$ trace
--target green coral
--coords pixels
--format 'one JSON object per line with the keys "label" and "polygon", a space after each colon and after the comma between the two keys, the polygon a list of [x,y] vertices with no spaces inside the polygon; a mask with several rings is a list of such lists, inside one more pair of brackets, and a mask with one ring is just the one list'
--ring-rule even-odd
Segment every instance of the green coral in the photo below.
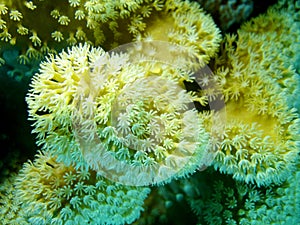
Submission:
{"label": "green coral", "polygon": [[[300,200],[298,183],[300,174],[298,170],[292,173],[282,185],[271,185],[267,187],[260,188],[256,185],[248,184],[234,180],[229,175],[221,175],[211,171],[206,175],[206,179],[203,175],[191,178],[191,182],[195,184],[194,189],[198,190],[198,193],[194,192],[193,196],[189,196],[188,199],[193,210],[198,216],[198,223],[211,225],[234,224],[248,225],[269,224],[273,225],[278,224],[298,224],[300,221],[299,217],[300,207]],[[199,184],[201,180],[196,180],[198,179],[206,180],[204,181],[209,186],[201,190]],[[210,178],[214,177],[214,181]]]}
{"label": "green coral", "polygon": [[144,201],[151,189],[145,187],[136,187],[124,186],[110,182],[94,171],[80,169],[76,170],[73,166],[67,166],[61,163],[56,162],[56,159],[44,153],[40,152],[33,163],[31,162],[25,163],[19,174],[15,177],[13,181],[5,185],[2,193],[6,194],[1,196],[1,218],[2,224],[74,224],[118,224],[131,223],[139,217],[143,207]]}
{"label": "green coral", "polygon": [[279,183],[285,180],[290,172],[294,170],[299,151],[299,118],[298,109],[294,108],[290,101],[298,95],[295,91],[299,85],[299,78],[294,67],[300,34],[288,12],[284,10],[278,11],[270,9],[267,14],[255,18],[242,26],[237,35],[227,35],[224,44],[224,49],[220,57],[216,59],[215,72],[222,87],[226,103],[227,121],[227,126],[224,133],[224,139],[214,162],[214,167],[224,173],[232,174],[235,179],[259,185],[268,185],[274,182]]}
{"label": "green coral", "polygon": [[[300,67],[299,63],[300,39],[300,24],[299,9],[300,7],[299,2],[287,1],[280,1],[279,3],[269,9],[267,13],[264,15],[259,16],[244,24],[241,28],[241,38],[249,39],[253,39],[253,45],[264,49],[263,58],[262,69],[268,71],[268,75],[274,79],[280,86],[284,88],[284,94],[288,99],[287,101],[290,106],[295,108],[300,112],[299,101],[299,89],[300,85],[299,80]],[[264,39],[273,44],[267,44],[263,42],[259,43],[254,43],[256,39],[259,40]],[[246,51],[246,49],[241,51]]]}

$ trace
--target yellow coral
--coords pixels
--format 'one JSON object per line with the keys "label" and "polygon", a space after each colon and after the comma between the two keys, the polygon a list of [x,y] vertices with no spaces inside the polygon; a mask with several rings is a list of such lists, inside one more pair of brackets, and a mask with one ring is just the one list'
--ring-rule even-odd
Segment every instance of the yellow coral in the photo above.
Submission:
{"label": "yellow coral", "polygon": [[[76,3],[64,1],[20,1],[2,1],[0,9],[1,13],[1,40],[21,48],[21,58],[27,57],[29,59],[25,61],[36,59],[36,57],[41,57],[50,51],[56,50],[71,43],[67,39],[72,38],[72,44],[82,41],[93,41],[93,36],[86,27],[86,23],[75,18],[76,10],[84,9],[84,5],[77,5],[80,1]],[[73,38],[74,35],[80,27],[85,27],[82,31],[86,34],[81,36],[82,38]],[[42,54],[32,54],[26,49],[31,48]],[[25,60],[20,60],[21,64]]]}
{"label": "yellow coral", "polygon": [[0,218],[1,224],[6,225],[13,224],[17,224],[17,222],[12,222],[16,220],[17,220],[21,202],[17,199],[15,197],[15,185],[14,187],[17,178],[17,174],[10,174],[10,177],[6,179],[2,184],[1,182],[0,195]]}
{"label": "yellow coral", "polygon": [[[58,156],[58,160],[68,164],[74,163],[76,167],[84,167],[88,166],[101,172],[113,180],[128,184],[143,185],[151,183],[159,183],[174,177],[185,176],[194,172],[197,167],[209,163],[207,147],[209,135],[203,128],[204,118],[188,105],[201,98],[185,90],[184,81],[190,81],[192,75],[169,65],[161,65],[158,60],[148,62],[142,54],[131,54],[137,59],[142,61],[129,61],[130,54],[114,52],[110,55],[99,48],[93,48],[88,45],[82,45],[68,50],[55,57],[51,57],[41,64],[40,74],[36,74],[31,85],[31,89],[26,100],[29,106],[29,114],[34,123],[33,133],[37,133],[38,144],[42,144],[43,148]],[[142,50],[148,49],[150,55],[157,54],[159,58],[170,57],[175,54],[176,50],[167,56],[167,48],[162,48],[164,54],[160,55],[153,44],[150,50],[143,45]],[[182,59],[181,54],[177,59]]]}
{"label": "yellow coral", "polygon": [[[25,163],[19,174],[15,178],[13,182],[14,188],[6,184],[6,190],[7,196],[0,196],[0,205],[2,221],[5,224],[86,224],[118,224],[131,223],[139,217],[142,209],[143,202],[151,189],[144,187],[135,187],[123,186],[109,181],[102,177],[94,171],[82,170],[77,170],[72,166],[67,166],[61,163],[57,163],[55,158],[41,152],[39,152],[34,162]],[[6,202],[11,205],[2,205]],[[6,210],[10,210],[9,214]]]}
{"label": "yellow coral", "polygon": [[[221,38],[220,32],[211,17],[204,12],[196,2],[174,0],[156,1],[131,1],[135,4],[115,4],[116,11],[104,18],[96,14],[97,4],[91,5],[88,15],[94,25],[96,43],[102,45],[109,49],[118,45],[135,40],[139,41],[144,40],[160,40],[187,46],[192,53],[197,55],[200,61],[207,63],[211,57],[215,56],[218,49]],[[105,10],[109,10],[107,5]]]}
{"label": "yellow coral", "polygon": [[295,169],[295,163],[299,150],[299,122],[297,110],[293,108],[289,100],[293,94],[290,83],[298,84],[297,74],[293,68],[294,60],[297,50],[289,45],[297,42],[300,30],[296,30],[286,11],[278,11],[270,10],[267,14],[259,17],[243,25],[236,36],[227,35],[225,42],[225,50],[220,58],[216,62],[220,67],[215,71],[224,90],[228,123],[225,132],[225,138],[218,153],[214,164],[216,168],[225,173],[232,174],[234,178],[261,185],[267,185],[274,182],[279,183],[286,179],[291,171]]}
{"label": "yellow coral", "polygon": [[[191,47],[191,51],[198,54],[199,58],[205,62],[216,53],[220,39],[219,31],[210,16],[206,15],[199,7],[196,3],[176,1],[128,1],[124,2],[103,0],[63,1],[2,1],[0,8],[0,40],[9,44],[18,46],[21,50],[20,62],[24,62],[41,57],[50,51],[58,50],[68,45],[73,45],[79,42],[88,42],[91,44],[100,45],[107,49],[110,49],[124,43],[138,39],[148,34],[159,40],[166,40],[170,41]],[[30,54],[27,49],[31,48],[43,54]],[[25,56],[28,60],[23,60]]]}

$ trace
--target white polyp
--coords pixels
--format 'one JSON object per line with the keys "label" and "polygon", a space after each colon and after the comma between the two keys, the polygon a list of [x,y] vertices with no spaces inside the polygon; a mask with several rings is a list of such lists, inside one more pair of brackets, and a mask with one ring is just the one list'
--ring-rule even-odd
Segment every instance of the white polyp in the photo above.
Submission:
{"label": "white polyp", "polygon": [[[181,71],[191,75],[187,78],[193,80],[199,74],[209,77],[211,73],[207,66],[202,71],[203,63],[199,63],[195,57],[184,51],[184,47],[160,41],[133,43],[121,46],[107,53],[100,55],[91,66],[90,75],[83,80],[79,85],[77,96],[78,108],[74,111],[73,124],[76,138],[79,144],[84,158],[89,166],[100,174],[113,181],[127,185],[141,186],[166,182],[175,177],[193,173],[197,168],[209,165],[213,159],[214,155],[212,150],[208,149],[209,143],[209,135],[205,133],[203,124],[193,103],[192,96],[188,93],[183,84],[178,81],[183,79]],[[106,119],[99,118],[98,110],[107,112]],[[100,98],[108,98],[106,102],[101,103]],[[122,159],[118,158],[121,153],[125,154]],[[100,101],[99,106],[94,102]],[[169,71],[175,71],[172,75]],[[126,156],[127,152],[130,157]],[[211,86],[213,82],[209,82]]]}

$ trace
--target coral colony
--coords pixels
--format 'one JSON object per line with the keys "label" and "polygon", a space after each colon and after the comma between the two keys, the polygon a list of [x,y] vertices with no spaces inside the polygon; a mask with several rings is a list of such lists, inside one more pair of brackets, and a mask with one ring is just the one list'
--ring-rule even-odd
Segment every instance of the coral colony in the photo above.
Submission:
{"label": "coral colony", "polygon": [[[7,0],[0,3],[0,52],[1,74],[16,83],[21,83],[30,78],[30,82],[25,99],[28,109],[28,117],[36,143],[35,155],[25,162],[8,167],[2,176],[0,191],[0,224],[15,225],[79,225],[168,224],[177,225],[186,224],[221,225],[225,224],[256,225],[300,225],[300,166],[299,162],[300,142],[299,98],[300,88],[300,1],[281,0],[257,16],[247,20],[255,8],[256,1],[214,1],[154,0],[111,1],[107,0]],[[235,32],[227,32],[235,24],[241,25]],[[15,159],[11,159],[10,164],[14,164]]]}

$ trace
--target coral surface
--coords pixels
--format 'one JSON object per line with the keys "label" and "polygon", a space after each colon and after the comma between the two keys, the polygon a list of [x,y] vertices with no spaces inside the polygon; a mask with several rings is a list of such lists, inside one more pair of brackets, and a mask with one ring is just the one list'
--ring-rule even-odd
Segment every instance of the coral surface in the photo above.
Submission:
{"label": "coral surface", "polygon": [[[164,67],[158,63],[141,62],[137,64],[130,63],[128,54],[114,54],[110,55],[100,48],[93,48],[88,45],[82,45],[68,50],[55,57],[48,58],[46,62],[42,63],[40,72],[34,76],[29,94],[26,99],[29,107],[30,119],[34,121],[34,131],[38,138],[37,143],[52,154],[58,156],[58,161],[63,162],[67,165],[73,164],[78,168],[90,167],[102,171],[113,166],[118,170],[116,163],[120,161],[126,163],[121,165],[123,174],[127,164],[133,166],[127,174],[110,175],[112,179],[120,179],[114,176],[125,176],[121,179],[131,179],[136,168],[139,168],[137,180],[143,183],[147,178],[146,171],[154,173],[151,177],[154,183],[162,181],[165,176],[183,176],[193,172],[198,167],[205,163],[209,136],[203,125],[204,119],[193,107],[189,108],[188,104],[193,104],[199,97],[185,90],[183,82],[185,79],[189,80],[188,74],[170,66]],[[111,158],[103,152],[110,152]],[[181,172],[176,174],[177,169]]]}
{"label": "coral surface", "polygon": [[295,67],[299,46],[300,31],[292,18],[286,10],[269,9],[267,13],[251,20],[243,25],[236,35],[227,35],[224,42],[224,50],[216,61],[216,74],[222,87],[226,104],[227,120],[224,140],[214,162],[214,167],[224,173],[232,174],[235,179],[259,185],[268,185],[272,183],[279,183],[288,178],[290,172],[295,170],[295,165],[299,152],[299,117],[297,103],[291,102],[291,99],[297,99],[299,95],[296,91],[299,86],[299,74],[295,71]]}
{"label": "coral surface", "polygon": [[[20,51],[20,55],[17,60],[23,64],[30,63],[35,60],[43,58],[47,53],[55,53],[64,47],[84,42],[104,47],[107,50],[116,47],[121,44],[127,43],[139,38],[147,33],[156,39],[163,40],[168,37],[169,41],[179,42],[183,44],[191,46],[192,50],[197,53],[202,60],[206,61],[216,53],[220,39],[219,30],[214,23],[211,17],[205,14],[198,4],[189,2],[164,0],[138,1],[84,0],[69,1],[65,0],[45,1],[40,0],[30,1],[19,0],[15,1],[1,1],[0,6],[0,39],[2,44],[1,51],[5,50],[11,45],[17,47]],[[6,63],[2,57],[1,63]]]}
{"label": "coral surface", "polygon": [[[0,0],[0,84],[1,127],[0,138],[1,149],[6,151],[0,162],[1,174],[0,197],[0,224],[22,224],[67,224],[114,225],[133,224],[143,225],[162,224],[180,225],[185,224],[299,225],[300,201],[299,178],[300,94],[300,4],[298,0],[280,0],[267,11],[259,15],[265,6],[270,5],[275,1],[260,3],[255,0],[206,1],[162,0],[15,0]],[[27,116],[22,94],[33,76],[26,99],[30,123],[38,146],[33,146],[27,125],[22,124],[22,118]],[[258,16],[240,24],[252,12]],[[231,30],[222,38],[218,24],[223,32]],[[201,8],[208,9],[209,15]]]}
{"label": "coral surface", "polygon": [[11,182],[4,185],[5,189],[2,192],[6,195],[1,198],[0,207],[1,215],[0,219],[2,224],[34,224],[38,225],[45,224],[118,224],[131,223],[139,217],[145,199],[150,191],[148,187],[136,187],[124,186],[108,181],[100,175],[93,171],[79,169],[56,162],[57,161],[48,154],[38,153],[34,162],[25,163],[19,174],[15,176]]}

